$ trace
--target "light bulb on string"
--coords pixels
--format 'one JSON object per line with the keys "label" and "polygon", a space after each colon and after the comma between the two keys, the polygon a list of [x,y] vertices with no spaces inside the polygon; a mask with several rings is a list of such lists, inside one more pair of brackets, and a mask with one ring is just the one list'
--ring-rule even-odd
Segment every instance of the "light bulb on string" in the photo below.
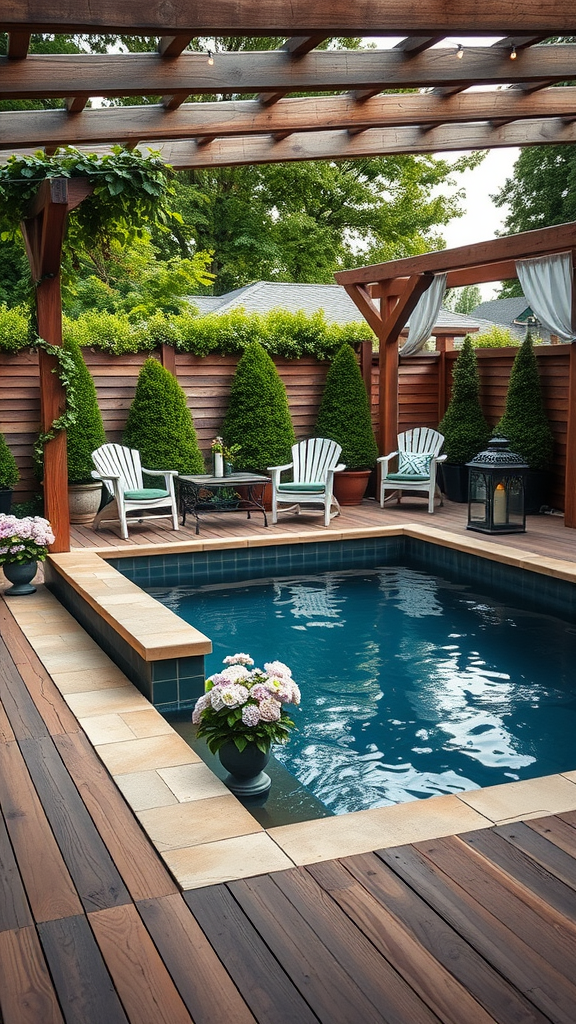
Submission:
{"label": "light bulb on string", "polygon": [[517,53],[516,48],[517,47],[513,46],[510,53],[510,59],[514,61],[517,57]]}
{"label": "light bulb on string", "polygon": [[206,52],[208,53],[208,57],[207,62],[209,66],[213,66],[214,64],[214,60],[213,53],[210,49]]}
{"label": "light bulb on string", "polygon": [[456,52],[456,56],[458,59],[462,59],[464,54],[464,49],[462,44],[458,44]]}

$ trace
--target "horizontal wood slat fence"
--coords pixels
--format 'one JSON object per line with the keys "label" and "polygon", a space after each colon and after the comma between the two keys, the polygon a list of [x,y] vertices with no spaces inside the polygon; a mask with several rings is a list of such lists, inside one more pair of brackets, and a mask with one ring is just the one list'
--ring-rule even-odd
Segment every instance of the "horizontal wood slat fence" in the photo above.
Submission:
{"label": "horizontal wood slat fence", "polygon": [[[15,500],[26,500],[38,489],[33,470],[32,448],[39,430],[39,383],[37,354],[26,350],[14,355],[0,353],[0,427],[17,459],[21,475]],[[239,357],[213,354],[200,357],[163,347],[154,354],[175,373],[186,394],[203,452],[208,453],[212,439],[219,431],[227,406],[231,382]],[[437,426],[449,400],[453,366],[458,352],[428,352],[399,361],[399,430],[417,426]],[[140,370],[149,353],[114,355],[86,348],[83,354],[95,382],[108,440],[120,441]],[[575,358],[570,344],[536,348],[546,408],[555,439],[553,505],[558,508],[564,508],[564,486],[570,357]],[[286,387],[290,409],[297,438],[312,434],[329,364],[307,356],[298,360],[274,359]],[[494,425],[503,413],[509,376],[516,349],[486,349],[477,351],[481,383],[481,400],[487,420]],[[378,357],[372,356],[371,404],[374,429],[378,436]],[[369,375],[365,366],[365,381]]]}

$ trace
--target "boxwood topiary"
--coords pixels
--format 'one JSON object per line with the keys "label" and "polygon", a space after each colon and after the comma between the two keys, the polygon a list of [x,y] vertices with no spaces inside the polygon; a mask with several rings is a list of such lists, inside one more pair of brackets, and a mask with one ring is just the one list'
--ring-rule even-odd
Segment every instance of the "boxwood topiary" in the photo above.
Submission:
{"label": "boxwood topiary", "polygon": [[235,460],[235,468],[241,471],[261,473],[271,466],[288,463],[291,457],[291,447],[295,442],[295,436],[291,420],[285,388],[272,359],[258,341],[248,345],[238,364],[231,386],[229,405],[222,428],[225,444],[229,447],[236,444],[240,446],[240,451]]}
{"label": "boxwood topiary", "polygon": [[547,468],[552,455],[553,445],[553,435],[545,413],[539,373],[531,335],[529,331],[525,339],[517,353],[512,366],[507,395],[505,412],[495,429],[495,433],[508,439],[512,450],[524,458],[530,469],[536,470]]}
{"label": "boxwood topiary", "polygon": [[454,368],[451,399],[438,429],[445,439],[443,449],[449,463],[465,464],[486,447],[491,433],[482,411],[479,398],[480,386],[476,355],[471,338],[467,334]]}
{"label": "boxwood topiary", "polygon": [[347,343],[340,347],[328,372],[324,390],[319,409],[315,432],[317,436],[333,439],[342,446],[341,460],[348,470],[365,470],[374,468],[378,452],[371,421],[369,401],[360,369],[353,350]]}
{"label": "boxwood topiary", "polygon": [[13,488],[19,479],[19,473],[15,459],[13,454],[9,448],[3,434],[0,432],[0,490],[9,490]]}
{"label": "boxwood topiary", "polygon": [[155,359],[150,357],[145,362],[140,372],[135,393],[123,435],[124,444],[139,451],[143,466],[156,470],[176,470],[181,474],[191,475],[204,473],[204,464],[191,414],[187,406],[185,393],[173,375]]}
{"label": "boxwood topiary", "polygon": [[84,361],[80,347],[73,339],[67,339],[64,343],[64,347],[74,361],[76,370],[74,377],[74,393],[76,408],[76,421],[67,428],[68,483],[73,485],[78,484],[93,483],[91,473],[94,468],[91,453],[107,441],[98,403],[96,389],[91,375]]}

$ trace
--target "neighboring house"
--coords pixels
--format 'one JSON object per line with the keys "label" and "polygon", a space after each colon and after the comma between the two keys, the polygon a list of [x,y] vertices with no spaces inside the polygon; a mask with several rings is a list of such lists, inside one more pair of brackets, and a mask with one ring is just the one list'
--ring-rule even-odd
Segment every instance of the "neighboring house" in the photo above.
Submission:
{"label": "neighboring house", "polygon": [[[305,284],[260,281],[219,296],[188,295],[189,302],[198,307],[200,314],[217,313],[221,314],[234,309],[243,308],[248,313],[255,312],[264,314],[278,308],[291,312],[302,311],[309,315],[322,310],[327,321],[342,324],[363,321],[362,315],[352,300],[341,286],[334,284]],[[441,309],[437,319],[437,326],[447,332],[452,326],[461,336],[463,329],[483,333],[491,328],[493,324],[477,317],[464,315]]]}
{"label": "neighboring house", "polygon": [[544,328],[529,306],[524,296],[520,297],[490,300],[480,304],[472,310],[472,316],[482,318],[505,327],[516,337],[520,340],[524,339],[528,329],[545,342],[550,343],[550,332]]}

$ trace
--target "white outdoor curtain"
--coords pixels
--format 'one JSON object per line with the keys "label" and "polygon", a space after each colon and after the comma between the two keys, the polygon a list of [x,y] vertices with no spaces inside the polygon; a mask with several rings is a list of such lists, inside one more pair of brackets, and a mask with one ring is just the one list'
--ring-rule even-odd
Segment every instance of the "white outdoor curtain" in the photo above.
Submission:
{"label": "white outdoor curtain", "polygon": [[430,337],[437,320],[438,315],[446,289],[446,274],[434,275],[434,280],[428,289],[423,293],[410,317],[410,326],[407,340],[400,351],[400,356],[408,356],[416,354]]}
{"label": "white outdoor curtain", "polygon": [[566,341],[576,341],[576,324],[571,323],[573,278],[571,253],[562,253],[548,256],[517,261],[516,268],[518,276],[524,295],[534,314],[549,331]]}

